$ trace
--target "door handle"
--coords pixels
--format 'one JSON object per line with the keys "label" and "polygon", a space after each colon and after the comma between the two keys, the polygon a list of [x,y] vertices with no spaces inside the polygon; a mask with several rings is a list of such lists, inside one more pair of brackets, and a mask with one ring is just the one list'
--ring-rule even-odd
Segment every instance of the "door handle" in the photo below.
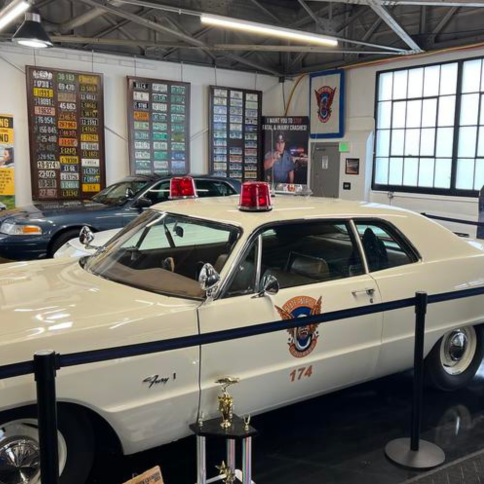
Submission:
{"label": "door handle", "polygon": [[366,288],[364,289],[351,291],[353,296],[355,296],[355,298],[358,294],[365,293],[370,297],[374,295],[375,291],[375,289],[373,288]]}

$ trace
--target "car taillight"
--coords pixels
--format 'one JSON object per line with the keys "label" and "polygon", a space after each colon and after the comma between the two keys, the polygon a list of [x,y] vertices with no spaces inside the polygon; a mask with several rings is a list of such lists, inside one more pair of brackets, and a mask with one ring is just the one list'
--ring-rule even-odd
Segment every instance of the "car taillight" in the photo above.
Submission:
{"label": "car taillight", "polygon": [[243,183],[240,196],[239,209],[243,211],[268,211],[272,210],[272,203],[269,184],[264,182],[251,181]]}
{"label": "car taillight", "polygon": [[195,186],[195,180],[191,177],[187,176],[185,177],[175,177],[171,178],[170,183],[170,199],[175,199],[196,198],[197,194]]}

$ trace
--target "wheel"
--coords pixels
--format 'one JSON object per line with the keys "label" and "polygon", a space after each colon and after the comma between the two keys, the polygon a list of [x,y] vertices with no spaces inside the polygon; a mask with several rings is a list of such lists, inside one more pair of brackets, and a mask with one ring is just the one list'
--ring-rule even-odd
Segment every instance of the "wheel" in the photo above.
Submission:
{"label": "wheel", "polygon": [[482,326],[468,326],[461,328],[455,329],[445,334],[435,345],[427,357],[425,363],[426,380],[433,386],[444,391],[450,391],[458,389],[467,385],[476,373],[482,361],[484,354],[484,330]]}
{"label": "wheel", "polygon": [[81,229],[69,229],[56,236],[51,243],[49,251],[49,256],[53,258],[53,256],[57,250],[70,240],[78,237]]}
{"label": "wheel", "polygon": [[[31,408],[0,414],[0,484],[40,484],[40,451],[38,435],[38,423],[35,417],[35,409]],[[93,447],[94,441],[92,428],[87,415],[62,408],[58,414],[58,439],[60,484],[85,484],[93,461]]]}

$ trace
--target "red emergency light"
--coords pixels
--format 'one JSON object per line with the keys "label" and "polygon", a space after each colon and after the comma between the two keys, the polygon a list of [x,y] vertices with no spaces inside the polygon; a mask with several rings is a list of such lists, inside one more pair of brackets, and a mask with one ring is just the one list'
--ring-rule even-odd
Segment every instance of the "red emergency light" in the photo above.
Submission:
{"label": "red emergency light", "polygon": [[272,210],[272,202],[271,198],[270,187],[268,183],[255,181],[251,181],[243,183],[240,196],[239,209],[243,211],[268,211]]}
{"label": "red emergency light", "polygon": [[175,177],[171,178],[170,183],[170,192],[169,199],[179,199],[196,198],[197,194],[194,179],[188,175],[184,177]]}

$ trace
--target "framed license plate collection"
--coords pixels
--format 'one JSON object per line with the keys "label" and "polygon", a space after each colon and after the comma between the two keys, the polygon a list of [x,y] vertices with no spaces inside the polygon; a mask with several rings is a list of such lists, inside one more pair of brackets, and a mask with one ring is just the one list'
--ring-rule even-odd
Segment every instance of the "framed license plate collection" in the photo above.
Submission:
{"label": "framed license plate collection", "polygon": [[210,86],[209,97],[209,167],[210,173],[216,176],[228,177],[243,181],[260,179],[261,143],[261,122],[262,92],[244,89]]}
{"label": "framed license plate collection", "polygon": [[41,67],[27,66],[26,71],[32,190],[33,200],[54,200],[87,199],[102,190],[105,184],[103,75],[86,72],[67,71]]}
{"label": "framed license plate collection", "polygon": [[190,137],[189,125],[190,121],[190,83],[134,77],[128,77],[128,125],[130,168],[131,174],[144,174],[157,173],[162,175],[173,174],[187,174],[190,169],[189,157]]}

